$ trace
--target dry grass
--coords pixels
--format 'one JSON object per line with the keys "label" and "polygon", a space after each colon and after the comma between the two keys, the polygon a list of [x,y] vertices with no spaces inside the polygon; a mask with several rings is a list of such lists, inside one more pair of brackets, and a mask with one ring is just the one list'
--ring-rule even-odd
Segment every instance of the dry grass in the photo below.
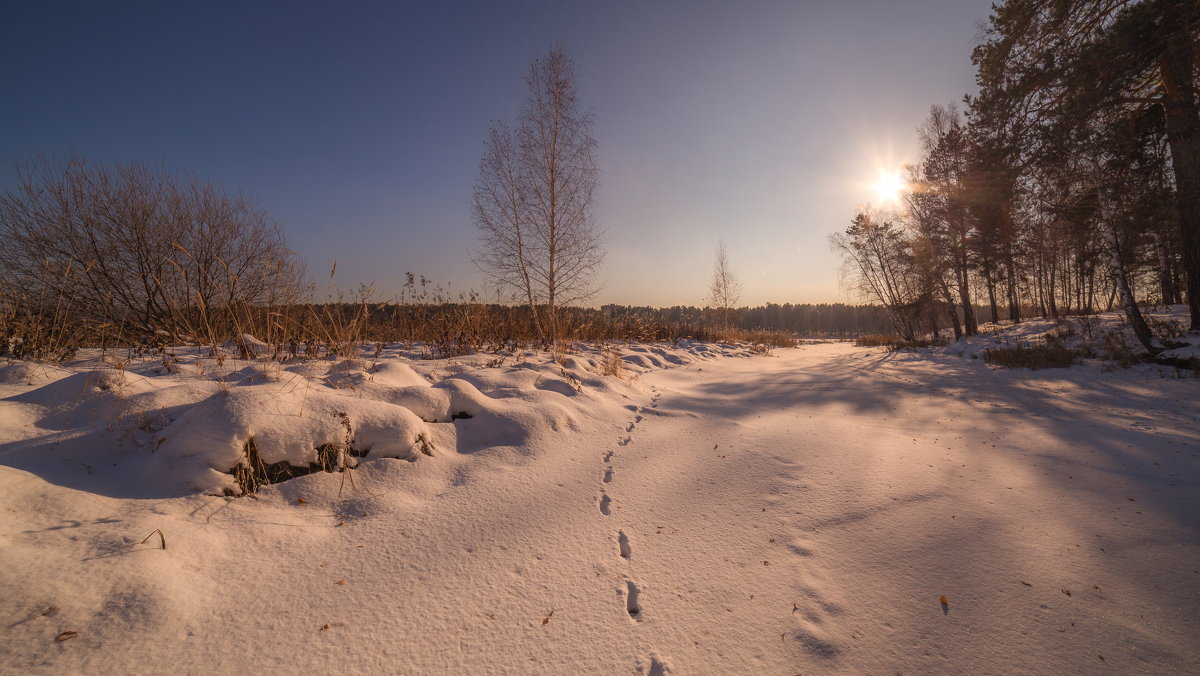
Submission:
{"label": "dry grass", "polygon": [[895,334],[869,334],[858,337],[854,344],[861,347],[884,347],[893,352],[899,350],[946,346],[946,340],[938,336],[909,340],[905,340]]}
{"label": "dry grass", "polygon": [[1033,370],[1069,367],[1079,359],[1077,353],[1056,340],[1048,340],[1042,344],[1019,343],[1011,347],[994,348],[983,351],[985,363],[1010,368],[1026,368]]}
{"label": "dry grass", "polygon": [[[263,302],[210,304],[199,299],[188,307],[173,307],[159,329],[151,333],[113,317],[92,316],[68,296],[25,298],[0,286],[0,338],[0,355],[56,363],[71,359],[80,347],[102,348],[104,352],[124,352],[127,358],[159,355],[166,365],[174,360],[173,346],[207,347],[221,369],[226,358],[271,360],[338,359],[357,357],[372,346],[378,354],[388,345],[420,349],[426,358],[448,358],[471,353],[512,354],[528,348],[549,348],[562,353],[562,345],[578,342],[602,345],[617,342],[675,342],[686,339],[708,342],[749,343],[768,353],[771,348],[797,346],[799,337],[789,331],[766,328],[749,329],[718,325],[712,317],[694,308],[630,308],[611,306],[601,309],[568,307],[559,309],[560,341],[554,346],[544,345],[535,330],[527,307],[483,302],[474,291],[454,293],[423,278],[410,275],[400,294],[389,302],[379,300],[371,287],[365,286],[350,294],[338,290],[334,278],[336,267],[329,277],[323,302],[306,302],[298,288],[286,287]],[[280,271],[280,278],[294,279],[298,270]]]}
{"label": "dry grass", "polygon": [[933,347],[944,347],[947,343],[947,339],[938,336],[927,338],[922,338],[910,340],[902,340],[898,339],[887,345],[887,350],[893,352],[908,349],[917,349]]}
{"label": "dry grass", "polygon": [[866,334],[855,339],[855,345],[861,347],[884,347],[900,341],[900,337],[893,334]]}
{"label": "dry grass", "polygon": [[601,371],[603,375],[623,379],[626,374],[625,364],[619,352],[610,347],[606,347],[602,352]]}

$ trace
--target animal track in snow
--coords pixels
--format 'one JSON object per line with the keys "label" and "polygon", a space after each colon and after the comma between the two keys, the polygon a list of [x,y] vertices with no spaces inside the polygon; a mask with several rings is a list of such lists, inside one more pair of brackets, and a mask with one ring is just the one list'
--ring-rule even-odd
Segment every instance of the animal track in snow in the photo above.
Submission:
{"label": "animal track in snow", "polygon": [[618,536],[619,553],[621,557],[627,560],[631,559],[631,548],[629,536],[621,529]]}
{"label": "animal track in snow", "polygon": [[836,603],[823,598],[816,589],[801,584],[797,589],[806,597],[793,604],[792,615],[793,628],[786,634],[814,656],[824,658],[835,658],[841,653],[842,648],[828,633],[828,629],[824,626],[827,618],[839,615],[843,612],[841,607]]}
{"label": "animal track in snow", "polygon": [[668,663],[651,652],[649,659],[649,666],[648,668],[639,663],[638,667],[640,671],[648,676],[665,676],[672,671]]}
{"label": "animal track in snow", "polygon": [[[651,410],[656,407],[660,396],[652,385],[654,392],[649,405],[640,407],[626,406],[635,413],[634,418],[624,426],[625,436],[617,441],[617,446],[624,447],[632,443],[632,435],[638,425],[647,418],[643,414],[657,413]],[[633,581],[626,579],[624,587],[617,590],[618,595],[624,597],[626,611],[634,622],[640,622],[642,617],[639,586]],[[617,534],[618,555],[627,561],[632,561],[632,550],[630,536],[623,530],[619,530]],[[614,473],[612,462],[616,451],[611,449],[606,451],[602,457],[605,465],[602,483],[607,484],[613,483]],[[652,654],[649,672],[645,672],[645,667],[641,667],[644,673],[665,674],[670,670],[667,665]],[[602,489],[599,505],[601,513],[610,517],[612,501],[606,491]]]}
{"label": "animal track in snow", "polygon": [[627,580],[625,593],[626,609],[629,615],[633,620],[638,621],[642,613],[639,597],[640,597],[640,590],[636,583],[631,580]]}

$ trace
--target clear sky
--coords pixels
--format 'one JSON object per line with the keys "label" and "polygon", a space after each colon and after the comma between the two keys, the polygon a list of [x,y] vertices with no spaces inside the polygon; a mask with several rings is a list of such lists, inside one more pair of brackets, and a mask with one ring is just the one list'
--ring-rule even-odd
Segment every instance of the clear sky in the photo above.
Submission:
{"label": "clear sky", "polygon": [[339,287],[373,281],[382,298],[395,294],[408,270],[459,290],[483,287],[468,253],[476,240],[468,205],[486,130],[492,120],[514,118],[529,63],[560,41],[577,62],[581,102],[594,112],[602,177],[596,213],[608,250],[599,302],[645,305],[702,304],[718,240],[724,239],[747,304],[853,301],[837,284],[838,257],[828,250],[827,235],[844,228],[859,204],[873,200],[878,171],[915,159],[915,130],[931,104],[957,101],[974,87],[969,55],[991,0],[762,2],[653,1],[539,2],[77,2],[0,0],[0,162],[7,166],[32,154],[80,153],[95,161],[160,163],[251,194],[284,229],[319,281],[336,259]]}

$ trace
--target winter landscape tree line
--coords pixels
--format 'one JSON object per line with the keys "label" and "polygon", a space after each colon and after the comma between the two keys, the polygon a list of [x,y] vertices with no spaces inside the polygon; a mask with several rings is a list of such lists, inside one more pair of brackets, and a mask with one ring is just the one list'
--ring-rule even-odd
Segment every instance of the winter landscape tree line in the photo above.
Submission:
{"label": "winter landscape tree line", "polygon": [[302,261],[288,249],[283,229],[246,198],[201,180],[138,164],[102,166],[73,155],[59,161],[38,158],[16,166],[16,185],[0,194],[0,321],[8,354],[60,359],[82,345],[123,345],[143,348],[184,343],[217,343],[247,333],[266,337],[276,353],[336,351],[353,340],[412,340],[439,344],[443,353],[518,343],[554,346],[559,340],[692,337],[784,339],[783,333],[837,337],[894,330],[907,340],[946,328],[957,337],[975,334],[983,321],[1094,312],[1119,306],[1151,354],[1164,347],[1142,320],[1137,302],[1189,303],[1191,328],[1200,330],[1200,66],[1200,5],[1182,0],[1011,0],[996,6],[972,55],[980,91],[957,106],[936,104],[918,131],[922,156],[906,169],[901,208],[864,208],[832,243],[845,255],[847,279],[871,306],[772,305],[739,309],[740,285],[720,242],[705,308],[582,307],[595,295],[605,248],[592,211],[599,177],[591,113],[580,108],[574,64],[561,45],[531,64],[524,80],[526,93],[514,123],[496,122],[487,133],[469,210],[480,237],[473,259],[490,284],[517,305],[483,304],[476,293],[451,294],[412,277],[396,298],[380,302],[368,286],[348,296],[331,289],[321,301]]}
{"label": "winter landscape tree line", "polygon": [[898,333],[908,338],[950,327],[956,337],[975,334],[980,323],[977,306],[987,307],[991,316],[1019,322],[1030,313],[1055,317],[1121,307],[1144,347],[1153,355],[1164,347],[1143,320],[1138,303],[1188,303],[1191,330],[1200,330],[1200,33],[1200,4],[1190,0],[1009,0],[996,6],[972,55],[979,92],[964,99],[964,108],[936,104],[919,130],[920,159],[906,168],[899,208],[863,208],[831,242],[843,253],[849,281],[867,297],[884,305]]}
{"label": "winter landscape tree line", "polygon": [[38,157],[15,166],[15,186],[0,194],[0,331],[5,355],[62,361],[82,346],[124,347],[145,351],[183,344],[217,345],[235,341],[243,353],[275,357],[344,354],[363,342],[422,342],[433,357],[535,344],[554,346],[559,340],[751,340],[776,344],[793,342],[796,335],[845,337],[887,329],[883,314],[876,306],[771,304],[739,309],[740,285],[721,242],[706,307],[580,307],[594,295],[604,251],[591,209],[598,176],[590,113],[582,112],[577,99],[574,63],[560,45],[531,65],[525,79],[526,96],[514,125],[498,121],[488,132],[470,207],[481,238],[473,260],[499,294],[511,297],[515,304],[484,303],[477,292],[455,293],[412,273],[395,297],[380,302],[369,286],[347,295],[334,287],[335,263],[323,303],[305,265],[287,246],[284,230],[248,198],[199,179],[139,163],[102,165],[73,154],[59,160]]}

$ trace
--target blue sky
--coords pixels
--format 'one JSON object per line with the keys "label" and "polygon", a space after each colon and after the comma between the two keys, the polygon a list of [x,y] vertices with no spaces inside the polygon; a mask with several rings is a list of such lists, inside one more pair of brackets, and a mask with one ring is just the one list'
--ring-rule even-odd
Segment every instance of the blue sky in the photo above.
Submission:
{"label": "blue sky", "polygon": [[523,94],[521,78],[530,62],[561,41],[577,62],[581,102],[594,113],[602,176],[596,215],[608,248],[604,288],[594,302],[655,305],[702,303],[719,237],[727,242],[731,264],[744,283],[743,303],[852,301],[838,286],[836,258],[826,236],[843,228],[859,204],[875,199],[871,184],[881,169],[915,159],[915,129],[932,104],[957,101],[974,86],[969,56],[991,1],[887,2],[78,2],[0,0],[0,162],[7,167],[27,156],[78,152],[97,162],[156,162],[250,194],[282,226],[319,281],[336,259],[340,287],[373,281],[382,299],[395,293],[408,270],[455,289],[483,288],[468,253],[476,241],[468,205],[486,130],[494,119],[512,119]]}

